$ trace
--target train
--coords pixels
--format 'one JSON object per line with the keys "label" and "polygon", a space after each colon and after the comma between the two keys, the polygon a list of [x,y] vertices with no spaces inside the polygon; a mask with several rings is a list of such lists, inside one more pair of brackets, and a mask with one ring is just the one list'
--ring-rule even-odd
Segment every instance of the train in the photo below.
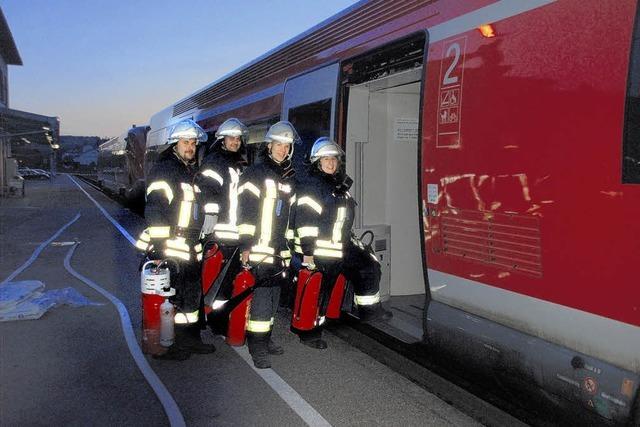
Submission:
{"label": "train", "polygon": [[419,342],[451,352],[475,368],[536,390],[554,404],[575,408],[606,422],[640,422],[640,287],[635,284],[635,264],[640,253],[640,223],[633,220],[640,209],[640,41],[639,6],[637,0],[478,0],[473,2],[425,0],[372,0],[359,2],[150,117],[144,163],[147,170],[166,145],[167,132],[179,119],[193,118],[211,135],[226,118],[237,117],[250,127],[249,153],[252,157],[270,124],[289,119],[303,139],[295,148],[294,163],[299,168],[316,137],[329,136],[346,150],[346,171],[354,178],[353,195],[358,203],[355,226],[359,232],[374,231],[376,251],[384,268],[380,294],[393,309],[409,301],[420,309]]}
{"label": "train", "polygon": [[98,147],[97,172],[96,182],[102,189],[120,197],[129,205],[133,207],[140,207],[144,205],[145,179],[145,172],[144,168],[147,136],[150,126],[134,126],[119,136],[110,139]]}

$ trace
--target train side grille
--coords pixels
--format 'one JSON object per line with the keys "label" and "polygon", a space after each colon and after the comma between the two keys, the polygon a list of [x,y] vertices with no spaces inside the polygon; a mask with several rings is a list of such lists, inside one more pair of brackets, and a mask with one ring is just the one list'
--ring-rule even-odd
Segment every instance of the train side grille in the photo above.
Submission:
{"label": "train side grille", "polygon": [[513,272],[519,272],[542,277],[541,242],[539,220],[534,217],[486,212],[456,210],[440,212],[440,234],[442,253],[448,256],[458,257],[487,264]]}

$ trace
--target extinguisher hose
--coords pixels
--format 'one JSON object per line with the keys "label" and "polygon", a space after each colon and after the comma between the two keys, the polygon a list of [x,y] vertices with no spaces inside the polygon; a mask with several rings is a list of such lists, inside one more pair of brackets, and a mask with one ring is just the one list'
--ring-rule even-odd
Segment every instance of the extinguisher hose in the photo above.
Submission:
{"label": "extinguisher hose", "polygon": [[210,249],[206,247],[204,249],[204,254],[203,261],[208,259],[214,256],[219,252],[220,252],[220,246],[214,243],[214,244],[211,245],[211,247],[215,247],[215,249],[211,254],[207,256],[207,251]]}
{"label": "extinguisher hose", "polygon": [[[370,230],[366,230],[366,231],[362,233],[359,239],[361,243],[365,246],[371,251],[372,249],[372,245],[375,238],[374,233]],[[365,236],[370,236],[370,238],[369,243],[365,244],[363,240],[364,240]]]}

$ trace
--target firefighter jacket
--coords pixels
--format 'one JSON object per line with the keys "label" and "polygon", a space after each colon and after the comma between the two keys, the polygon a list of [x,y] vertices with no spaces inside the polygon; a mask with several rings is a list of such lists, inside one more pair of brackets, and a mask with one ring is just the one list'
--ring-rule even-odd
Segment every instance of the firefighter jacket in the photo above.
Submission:
{"label": "firefighter jacket", "polygon": [[200,168],[196,182],[201,191],[200,196],[201,211],[206,215],[217,215],[217,220],[213,230],[213,240],[220,242],[221,241],[231,245],[237,245],[239,237],[238,232],[238,191],[240,176],[246,163],[240,152],[227,151],[219,141],[205,158]]}
{"label": "firefighter jacket", "polygon": [[342,259],[347,245],[350,241],[355,212],[355,201],[342,183],[344,176],[339,174],[333,175],[326,174],[313,165],[307,178],[299,184],[295,209],[295,251],[304,255],[323,258]]}
{"label": "firefighter jacket", "polygon": [[145,214],[148,227],[141,234],[136,244],[140,250],[151,252],[153,257],[171,257],[186,261],[200,260],[202,256],[202,247],[198,242],[198,236],[202,223],[200,219],[196,197],[200,190],[194,183],[197,170],[195,162],[187,164],[181,160],[171,147],[162,152],[152,168],[147,179]]}
{"label": "firefighter jacket", "polygon": [[240,180],[240,186],[238,190],[239,204],[239,225],[240,247],[241,251],[250,250],[249,261],[273,264],[277,257],[282,257],[287,264],[291,254],[287,247],[286,235],[289,219],[290,207],[296,200],[294,179],[288,168],[276,163],[266,155],[262,163],[253,165],[244,172]]}

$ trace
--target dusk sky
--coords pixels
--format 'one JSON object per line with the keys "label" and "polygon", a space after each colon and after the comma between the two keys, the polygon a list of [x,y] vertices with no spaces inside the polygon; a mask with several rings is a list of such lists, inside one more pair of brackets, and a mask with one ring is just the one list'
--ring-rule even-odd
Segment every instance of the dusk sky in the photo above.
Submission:
{"label": "dusk sky", "polygon": [[9,108],[60,117],[62,135],[117,136],[134,124],[146,124],[154,113],[208,84],[356,2],[352,0],[235,0],[156,1],[134,0],[55,0],[0,0],[0,4],[7,20],[23,62],[24,66],[9,66]]}

